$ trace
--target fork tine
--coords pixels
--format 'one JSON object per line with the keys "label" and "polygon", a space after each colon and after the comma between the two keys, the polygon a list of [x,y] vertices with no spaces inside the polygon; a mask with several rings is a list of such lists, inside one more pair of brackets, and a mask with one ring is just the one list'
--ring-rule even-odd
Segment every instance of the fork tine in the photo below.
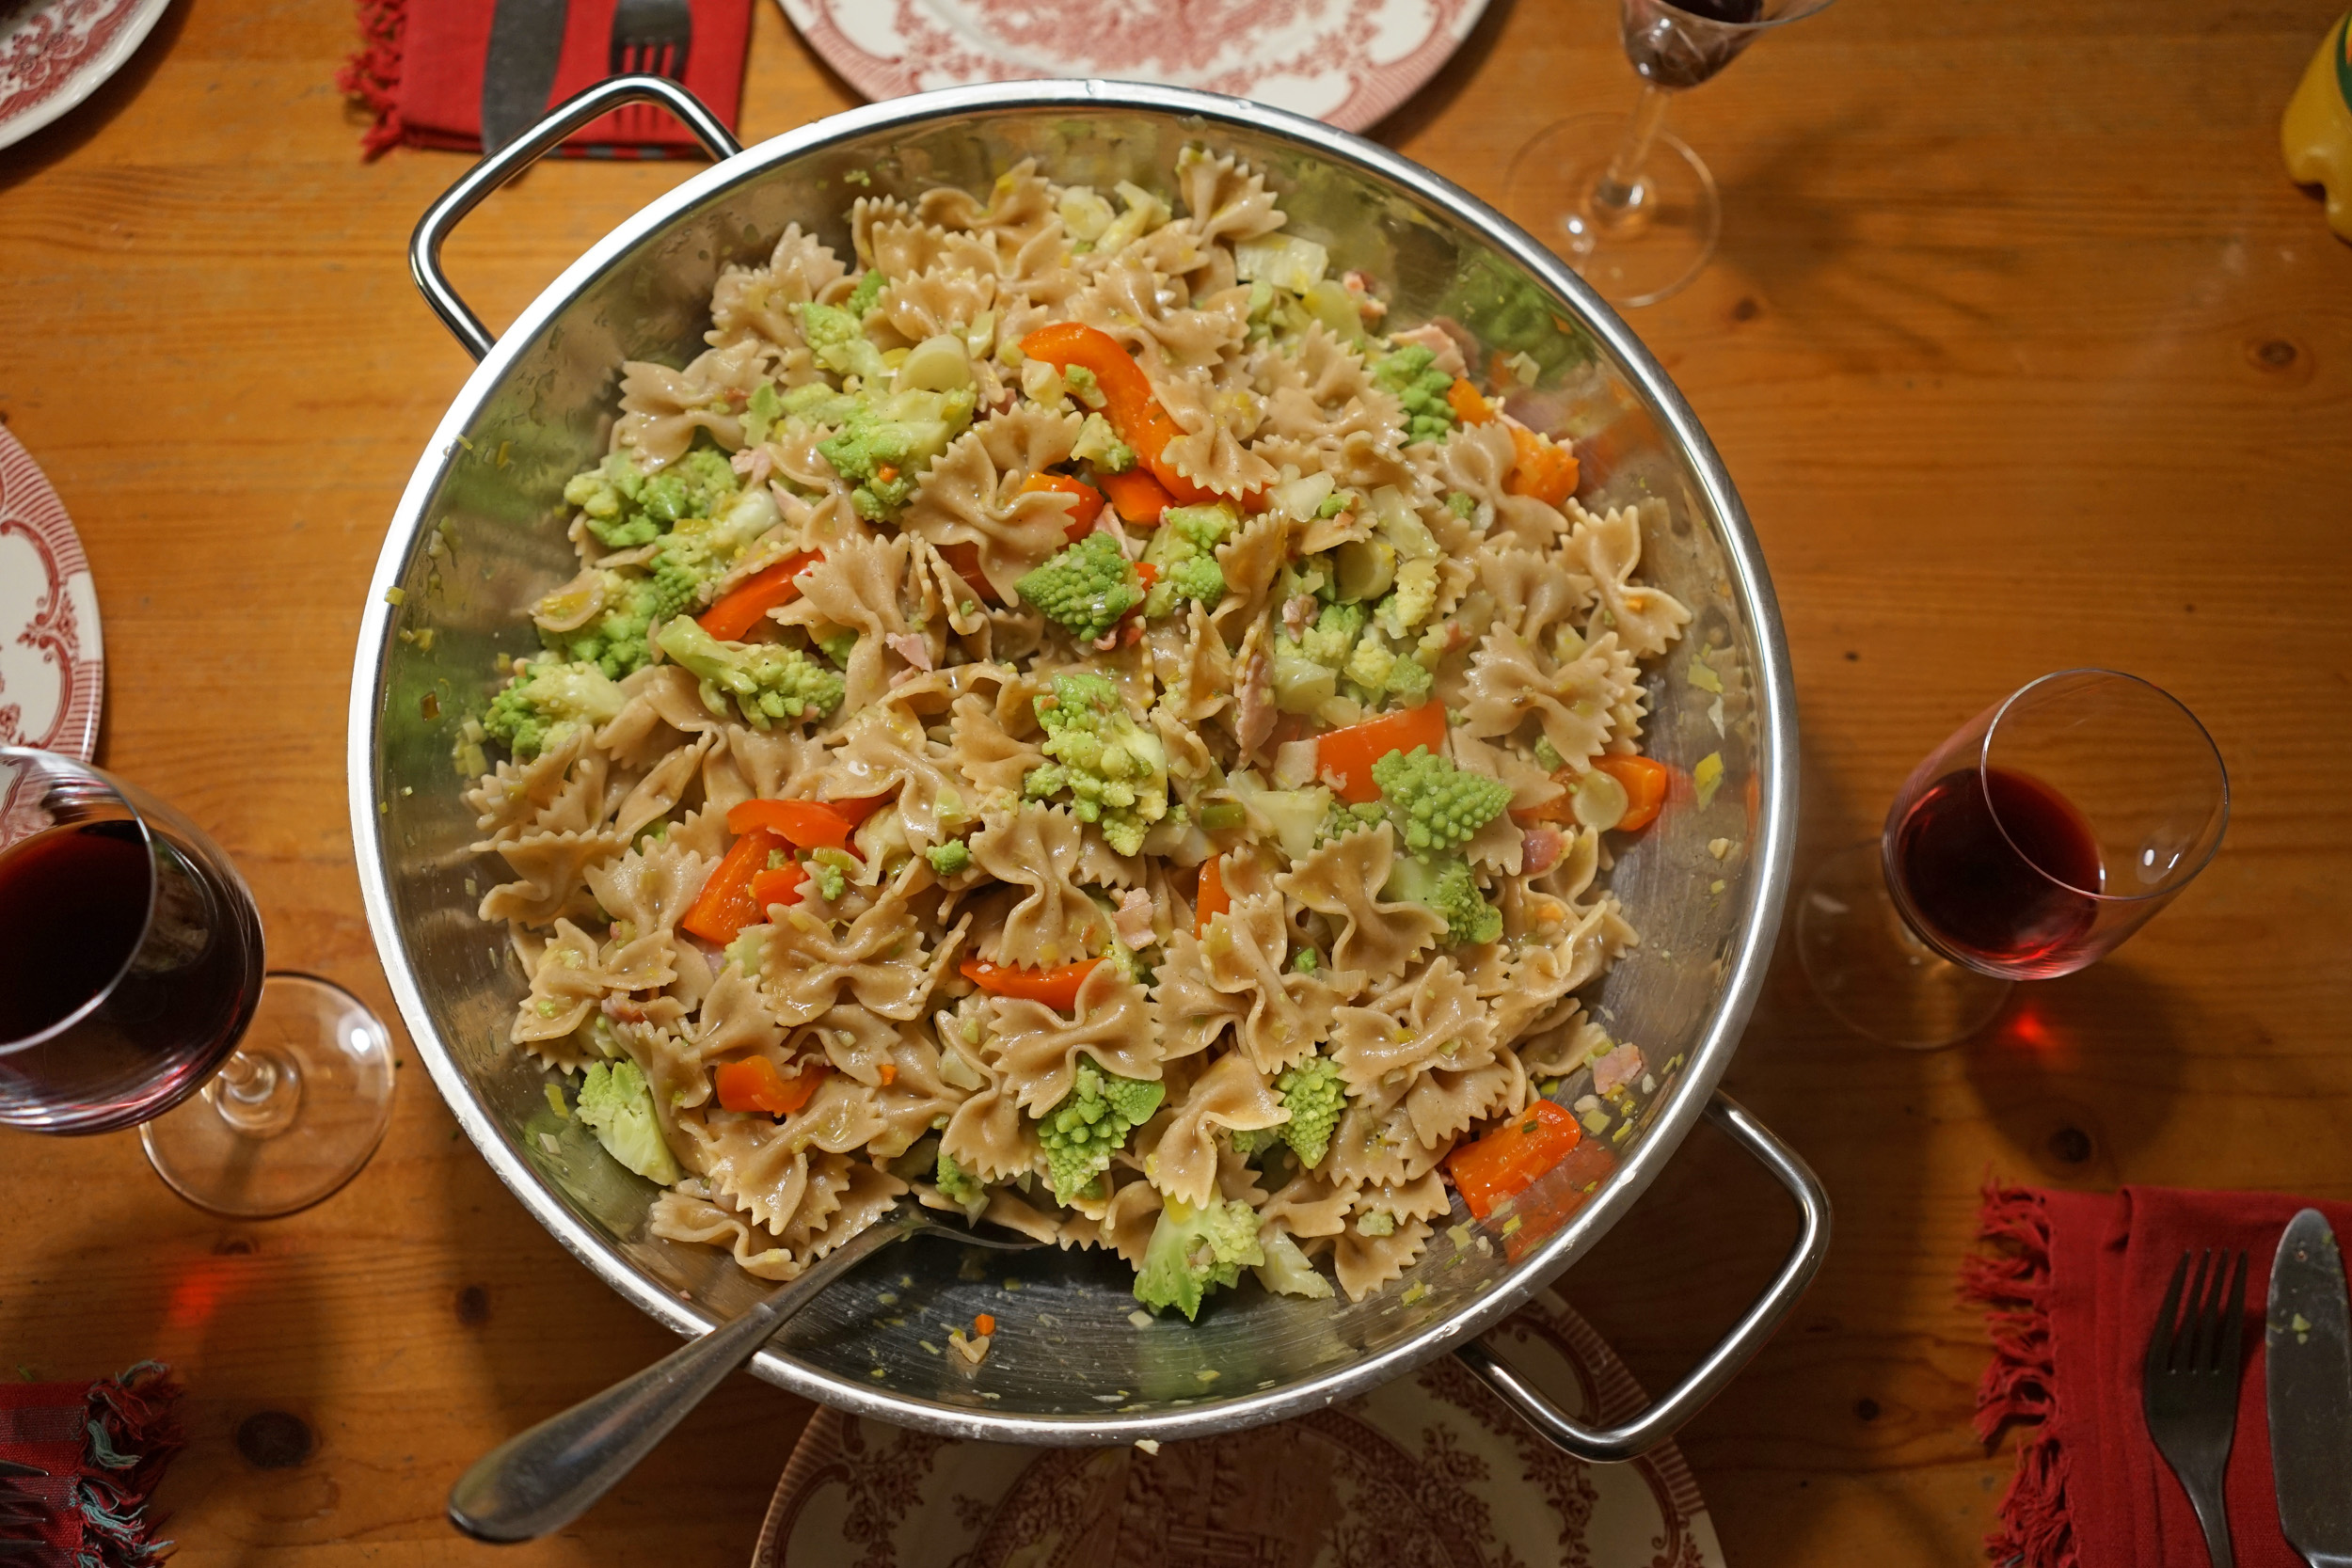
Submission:
{"label": "fork tine", "polygon": [[2249,1256],[2242,1249],[2237,1255],[2223,1306],[2224,1316],[2219,1326],[2219,1338],[2213,1369],[2233,1380],[2239,1368],[2244,1314],[2244,1299]]}
{"label": "fork tine", "polygon": [[2209,1352],[2215,1311],[2212,1295],[2219,1280],[2214,1249],[2208,1248],[2201,1252],[2176,1339],[2170,1368],[2177,1372],[2193,1372],[2202,1369]]}
{"label": "fork tine", "polygon": [[2168,1370],[2168,1363],[2174,1336],[2175,1316],[2180,1305],[2190,1264],[2192,1255],[2185,1250],[2169,1285],[2149,1339],[2143,1372],[2143,1385],[2151,1385]]}

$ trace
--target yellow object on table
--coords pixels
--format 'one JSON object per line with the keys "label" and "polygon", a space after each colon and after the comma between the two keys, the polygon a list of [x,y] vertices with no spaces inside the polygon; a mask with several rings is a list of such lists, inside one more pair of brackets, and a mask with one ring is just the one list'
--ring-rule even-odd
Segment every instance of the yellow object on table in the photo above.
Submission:
{"label": "yellow object on table", "polygon": [[2338,236],[2352,242],[2352,12],[2338,21],[2311,62],[2288,107],[2281,125],[2281,145],[2289,174],[2296,182],[2324,187],[2328,225]]}

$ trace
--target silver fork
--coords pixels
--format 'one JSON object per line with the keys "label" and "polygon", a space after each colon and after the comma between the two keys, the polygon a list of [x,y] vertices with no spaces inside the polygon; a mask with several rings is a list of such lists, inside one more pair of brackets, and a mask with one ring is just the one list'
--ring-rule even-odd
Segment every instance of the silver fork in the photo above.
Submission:
{"label": "silver fork", "polygon": [[[692,21],[688,0],[617,0],[610,35],[608,69],[611,75],[650,74],[683,83],[691,43]],[[631,104],[617,112],[616,124],[625,139],[637,140],[650,134],[654,112],[648,104]]]}
{"label": "silver fork", "polygon": [[903,1238],[928,1233],[999,1251],[1025,1251],[1044,1243],[999,1239],[929,1219],[911,1200],[902,1199],[893,1210],[738,1317],[693,1339],[660,1361],[502,1444],[475,1463],[451,1490],[447,1513],[456,1528],[480,1540],[505,1543],[537,1539],[577,1517],[628,1474],[702,1400],[832,1282],[882,1247]]}
{"label": "silver fork", "polygon": [[48,1516],[47,1508],[39,1497],[18,1491],[12,1483],[19,1478],[46,1478],[48,1473],[35,1466],[0,1459],[0,1556],[21,1551],[36,1551],[45,1546],[38,1528]]}
{"label": "silver fork", "polygon": [[[2247,1255],[2241,1250],[2232,1270],[2228,1254],[2208,1250],[2201,1255],[2185,1252],[2169,1286],[2148,1347],[2143,1376],[2144,1413],[2152,1436],[2189,1498],[2202,1527],[2213,1568],[2235,1568],[2224,1500],[2224,1478],[2237,1415]],[[2192,1258],[2198,1262],[2194,1282],[2188,1283]]]}

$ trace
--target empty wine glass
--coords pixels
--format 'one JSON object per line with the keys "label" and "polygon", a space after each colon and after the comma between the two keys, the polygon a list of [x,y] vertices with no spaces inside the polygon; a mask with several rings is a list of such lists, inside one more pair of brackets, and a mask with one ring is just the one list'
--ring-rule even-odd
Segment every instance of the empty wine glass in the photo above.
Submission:
{"label": "empty wine glass", "polygon": [[2178,894],[2213,858],[2226,825],[2230,800],[2226,771],[2207,732],[2179,701],[2139,678],[2104,670],[2071,670],[2038,678],[1963,726],[1916,768],[1892,804],[1881,839],[1830,855],[1806,884],[1798,908],[1799,954],[1817,993],[1846,1022],[1881,1042],[1922,1049],[1952,1044],[1991,1022],[2016,980],[2055,978],[2102,958]]}
{"label": "empty wine glass", "polygon": [[389,1124],[394,1064],[387,1029],[366,1006],[328,981],[293,973],[263,974],[263,935],[251,895],[226,855],[189,819],[140,789],[65,755],[0,746],[0,1123],[47,1133],[100,1132],[137,1124],[153,1167],[184,1198],[213,1212],[248,1219],[292,1212],[331,1195],[364,1165]]}
{"label": "empty wine glass", "polygon": [[1831,0],[1621,0],[1621,42],[1645,86],[1629,120],[1603,115],[1580,116],[1552,124],[1519,150],[1507,174],[1503,205],[1512,217],[1550,246],[1613,304],[1630,308],[1658,302],[1681,289],[1704,267],[1717,242],[1722,212],[1713,176],[1695,150],[1661,128],[1670,96],[1712,78],[1765,32],[1821,10]]}

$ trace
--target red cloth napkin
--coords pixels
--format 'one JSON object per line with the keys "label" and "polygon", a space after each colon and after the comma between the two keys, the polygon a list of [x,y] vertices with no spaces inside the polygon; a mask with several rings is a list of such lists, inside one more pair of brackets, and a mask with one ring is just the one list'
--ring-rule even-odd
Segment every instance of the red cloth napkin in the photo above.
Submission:
{"label": "red cloth napkin", "polygon": [[[144,1568],[168,1555],[172,1544],[153,1539],[159,1521],[147,1515],[148,1498],[182,1438],[170,1414],[180,1389],[161,1363],[147,1362],[99,1383],[0,1383],[0,1458],[43,1469],[47,1476],[0,1481],[0,1497],[36,1497],[45,1508],[40,1533],[55,1551],[38,1568]],[[13,1553],[0,1561],[21,1561]]]}
{"label": "red cloth napkin", "polygon": [[[481,150],[480,102],[495,0],[359,0],[362,44],[337,78],[342,91],[365,103],[377,118],[362,140],[371,159],[395,144],[474,151]],[[753,0],[690,0],[694,28],[683,85],[731,130],[738,124]],[[596,120],[566,142],[564,151],[575,155],[635,157],[693,154],[701,150],[690,132],[659,105],[634,105]],[[564,40],[548,103],[559,103],[609,76],[610,35],[615,0],[570,0]]]}
{"label": "red cloth napkin", "polygon": [[2225,1490],[2235,1556],[2240,1568],[2304,1568],[2280,1531],[2271,1464],[2266,1409],[2263,1317],[2274,1252],[2287,1221],[2303,1207],[2317,1207],[2341,1235],[2352,1235],[2352,1205],[2309,1202],[2287,1195],[2126,1187],[2113,1196],[1994,1187],[1986,1191],[1979,1233],[1999,1247],[1998,1256],[1971,1259],[1963,1269],[1963,1291],[1988,1307],[1996,1351],[1978,1393],[1978,1434],[1988,1442],[2011,1419],[2037,1425],[2020,1448],[2018,1472],[1999,1508],[2004,1528],[1986,1542],[1993,1560],[2046,1568],[2206,1568],[2204,1540],[2185,1492],[2154,1446],[2143,1416],[2141,1366],[2165,1292],[2185,1250],[2215,1248],[2248,1252],[2246,1360]]}

